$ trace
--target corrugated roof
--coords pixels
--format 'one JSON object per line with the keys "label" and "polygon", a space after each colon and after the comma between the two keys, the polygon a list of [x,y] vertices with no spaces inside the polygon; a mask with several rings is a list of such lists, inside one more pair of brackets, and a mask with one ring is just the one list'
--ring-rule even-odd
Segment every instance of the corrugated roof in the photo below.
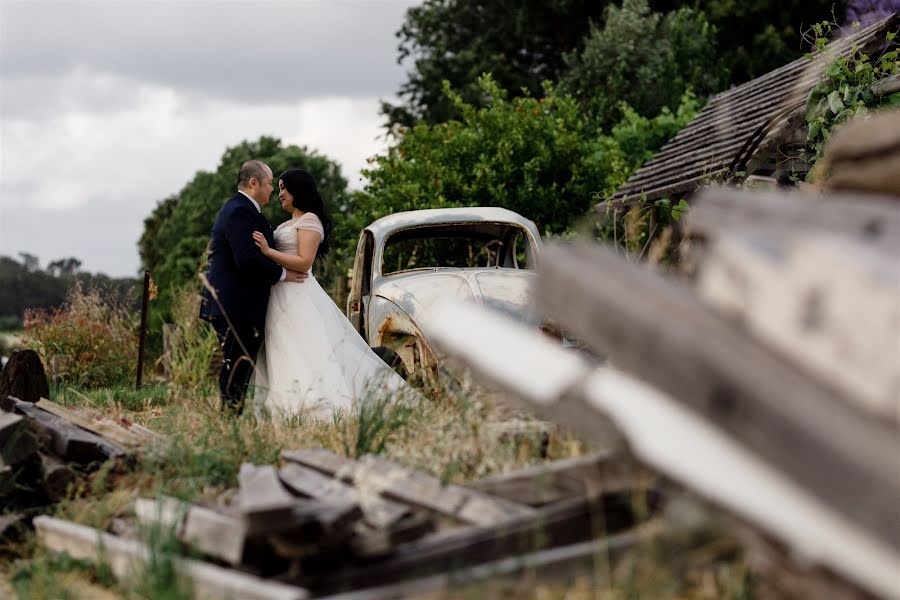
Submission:
{"label": "corrugated roof", "polygon": [[[713,97],[699,115],[684,128],[655,155],[631,176],[611,198],[642,197],[651,200],[691,191],[707,182],[722,180],[747,164],[766,135],[803,104],[832,55],[812,61],[803,57],[758,78],[720,93]],[[853,45],[865,47],[882,42],[886,31],[897,22],[897,15],[893,14],[853,34],[834,41],[827,46],[831,54],[848,55]]]}

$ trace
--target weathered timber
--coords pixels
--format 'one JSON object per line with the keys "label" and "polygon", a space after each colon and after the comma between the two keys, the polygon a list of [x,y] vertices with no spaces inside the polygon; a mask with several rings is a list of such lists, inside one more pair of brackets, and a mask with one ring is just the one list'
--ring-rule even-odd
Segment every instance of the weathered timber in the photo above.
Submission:
{"label": "weathered timber", "polygon": [[733,232],[714,241],[700,263],[697,284],[698,294],[722,313],[738,321],[749,333],[823,382],[839,391],[844,398],[866,412],[900,430],[900,361],[897,354],[900,324],[900,250],[894,255],[846,237],[833,234],[809,233],[781,236],[762,230]]}
{"label": "weathered timber", "polygon": [[835,131],[824,152],[824,162],[828,175],[824,182],[825,189],[864,192],[879,194],[885,199],[890,199],[893,206],[897,204],[900,193],[900,112],[884,110],[866,119],[853,120]]}
{"label": "weathered timber", "polygon": [[[900,441],[891,427],[870,420],[826,386],[808,377],[802,370],[770,352],[700,303],[689,291],[604,249],[582,246],[546,249],[539,284],[535,288],[536,301],[565,327],[578,332],[594,348],[610,353],[614,364],[669,392],[672,396],[711,421],[796,482],[894,548],[900,548],[900,531],[896,525],[896,498],[900,497],[900,483],[896,476],[896,458],[900,453]],[[860,498],[860,489],[868,490],[864,498]]]}
{"label": "weathered timber", "polygon": [[409,511],[408,506],[381,498],[376,494],[364,494],[356,488],[338,479],[324,475],[318,471],[294,462],[290,462],[278,471],[281,482],[290,490],[301,495],[320,500],[356,503],[361,507],[367,521],[375,527],[386,528],[402,519]]}
{"label": "weathered timber", "polygon": [[[65,552],[77,560],[98,561],[98,556],[108,566],[115,577],[126,585],[133,580],[135,566],[141,567],[149,562],[150,553],[147,547],[137,541],[124,539],[87,527],[41,515],[33,520],[40,543],[49,550],[56,552]],[[238,598],[249,600],[303,600],[309,597],[309,593],[301,588],[263,579],[196,560],[181,558],[173,558],[174,568],[179,578],[189,582],[193,598],[208,600]]]}
{"label": "weathered timber", "polygon": [[180,539],[205,554],[234,565],[240,564],[243,556],[246,534],[246,525],[242,520],[201,506],[193,505],[188,509],[181,534]]}
{"label": "weathered timber", "polygon": [[460,528],[441,535],[398,546],[390,557],[363,567],[347,566],[329,575],[307,574],[307,585],[321,592],[332,590],[363,587],[445,572],[504,557],[583,541],[604,533],[613,533],[632,525],[633,521],[629,503],[612,500],[598,504],[582,498],[557,503],[540,510],[533,515],[523,516],[493,526]]}
{"label": "weathered timber", "polygon": [[59,501],[67,496],[70,488],[78,481],[78,474],[68,465],[51,456],[41,453],[40,456],[42,477],[41,475],[42,487],[51,501]]}
{"label": "weathered timber", "polygon": [[114,443],[127,448],[139,448],[147,441],[139,434],[134,433],[110,419],[95,419],[80,410],[62,406],[42,397],[35,405],[39,408],[68,421],[86,430],[96,434]]}
{"label": "weathered timber", "polygon": [[385,598],[416,598],[428,593],[452,591],[465,584],[522,572],[538,573],[544,582],[548,575],[593,572],[596,567],[597,556],[615,557],[634,547],[638,543],[658,534],[660,528],[658,524],[648,523],[637,530],[613,535],[600,539],[524,554],[418,579],[324,596],[319,600],[381,600]]}
{"label": "weathered timber", "polygon": [[793,236],[801,231],[838,234],[894,252],[900,252],[900,212],[892,202],[886,202],[882,197],[860,194],[836,193],[813,196],[801,193],[767,192],[750,192],[722,186],[705,190],[691,200],[691,210],[686,217],[689,231],[693,234],[713,239],[729,235],[737,229],[759,229]]}
{"label": "weathered timber", "polygon": [[368,559],[385,556],[392,552],[397,545],[414,541],[434,531],[434,520],[428,515],[422,512],[407,513],[400,521],[392,524],[390,528],[377,528],[365,522],[360,522],[354,527],[353,536],[349,543],[350,548],[355,557]]}
{"label": "weathered timber", "polygon": [[246,463],[240,467],[239,480],[238,510],[246,522],[248,531],[251,534],[279,529],[287,523],[295,520],[294,510],[297,503],[294,497],[286,491],[280,482],[276,469],[271,465],[259,466]]}
{"label": "weathered timber", "polygon": [[298,500],[295,505],[294,525],[289,524],[268,534],[266,538],[276,554],[284,558],[295,559],[310,555],[328,553],[338,548],[352,535],[354,524],[360,521],[362,514],[358,504],[353,502],[341,501]]}
{"label": "weathered timber", "polygon": [[552,462],[473,481],[467,487],[516,502],[537,507],[568,498],[580,496],[596,498],[606,494],[627,493],[636,488],[636,475],[641,475],[647,480],[650,474],[640,473],[625,454],[611,451],[603,451],[584,456]]}
{"label": "weathered timber", "polygon": [[348,480],[361,489],[372,490],[391,499],[427,509],[472,525],[489,525],[524,516],[535,515],[534,510],[529,507],[454,485],[445,486],[437,479],[401,466],[380,457],[368,455],[355,462],[338,456],[321,449],[309,449],[281,453],[284,459],[302,464],[330,475]]}
{"label": "weathered timber", "polygon": [[[730,514],[736,514],[778,541],[809,564],[820,564],[872,593],[889,596],[896,587],[896,573],[900,571],[900,553],[811,492],[766,463],[695,410],[638,379],[611,368],[594,366],[535,332],[482,307],[459,305],[444,307],[423,324],[429,339],[470,367],[475,374],[500,387],[514,392],[552,418],[559,402],[576,389],[588,403],[580,409],[588,418],[591,412],[606,414],[626,436],[629,449],[643,462],[697,492]],[[563,420],[590,440],[595,432],[581,420]],[[570,417],[574,414],[570,408],[561,414]]]}
{"label": "weathered timber", "polygon": [[49,387],[47,377],[42,363],[39,356],[34,350],[28,349],[14,351],[0,374],[0,399],[9,396],[13,396],[27,402],[36,403],[41,397],[49,396]]}
{"label": "weathered timber", "polygon": [[16,465],[36,452],[38,445],[34,435],[23,417],[12,413],[0,412],[0,465]]}
{"label": "weathered timber", "polygon": [[45,434],[49,439],[49,450],[64,460],[82,464],[124,457],[126,453],[123,448],[72,424],[67,421],[38,408],[34,404],[23,401],[8,395],[4,400],[0,401],[0,408],[7,411],[14,411],[27,417],[33,430],[40,434]]}

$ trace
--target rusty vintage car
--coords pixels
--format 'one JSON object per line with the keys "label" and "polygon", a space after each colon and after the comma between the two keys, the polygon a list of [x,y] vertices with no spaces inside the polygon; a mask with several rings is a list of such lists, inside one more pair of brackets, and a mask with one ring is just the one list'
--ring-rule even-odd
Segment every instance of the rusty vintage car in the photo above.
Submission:
{"label": "rusty vintage car", "polygon": [[529,287],[542,246],[541,237],[533,222],[510,210],[490,207],[417,210],[397,213],[376,220],[362,231],[357,247],[346,310],[348,318],[373,349],[389,362],[397,356],[402,363],[401,374],[433,382],[437,376],[437,359],[420,330],[418,320],[441,300],[453,298],[490,305],[530,324],[540,325],[540,318],[532,309],[529,300]]}

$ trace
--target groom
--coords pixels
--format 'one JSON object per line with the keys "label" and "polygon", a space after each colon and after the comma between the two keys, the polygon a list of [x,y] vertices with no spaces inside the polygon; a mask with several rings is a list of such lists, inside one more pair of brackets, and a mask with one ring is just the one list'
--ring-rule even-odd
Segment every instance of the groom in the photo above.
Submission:
{"label": "groom", "polygon": [[239,175],[237,192],[220,210],[212,229],[206,277],[215,294],[203,287],[200,317],[210,322],[217,334],[223,353],[223,363],[219,377],[222,411],[240,414],[258,350],[263,342],[266,312],[271,286],[279,281],[302,282],[309,274],[284,269],[263,255],[254,242],[252,234],[255,230],[263,232],[271,248],[275,246],[272,231],[260,208],[266,205],[274,190],[272,170],[259,160],[249,160],[242,164]]}

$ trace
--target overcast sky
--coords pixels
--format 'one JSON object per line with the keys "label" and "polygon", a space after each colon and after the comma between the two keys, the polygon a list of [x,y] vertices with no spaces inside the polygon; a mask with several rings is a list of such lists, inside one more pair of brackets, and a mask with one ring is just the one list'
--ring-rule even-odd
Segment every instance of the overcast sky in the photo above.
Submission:
{"label": "overcast sky", "polygon": [[18,258],[19,251],[37,255],[44,267],[50,260],[72,256],[83,260],[82,270],[132,277],[140,269],[136,245],[146,217],[160,199],[180,190],[198,170],[214,170],[224,149],[244,140],[272,134],[285,142],[309,146],[340,162],[352,187],[361,187],[359,172],[368,157],[385,149],[378,99],[392,99],[405,75],[397,62],[397,31],[412,0],[231,1],[209,0],[186,2],[137,0],[67,2],[0,0],[0,254]]}

